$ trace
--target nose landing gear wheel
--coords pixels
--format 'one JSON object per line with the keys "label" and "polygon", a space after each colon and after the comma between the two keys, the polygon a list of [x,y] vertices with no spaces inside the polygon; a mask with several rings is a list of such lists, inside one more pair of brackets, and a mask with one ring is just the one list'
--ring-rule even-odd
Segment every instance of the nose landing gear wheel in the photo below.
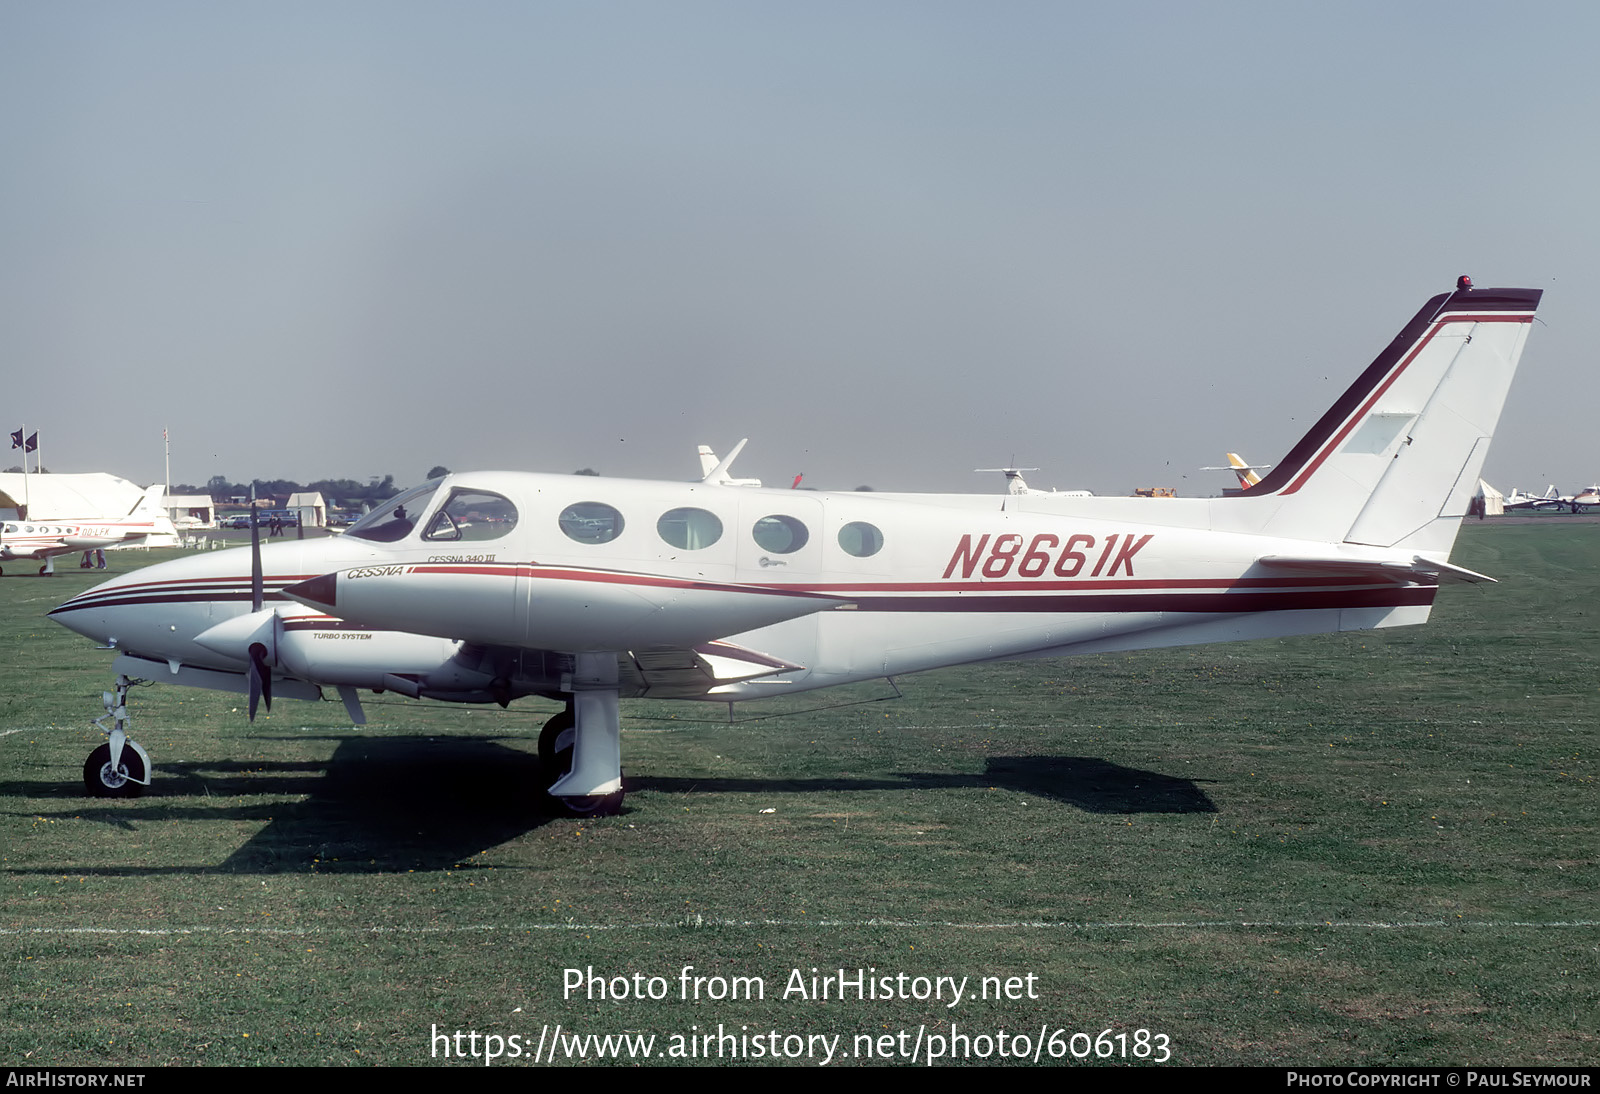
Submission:
{"label": "nose landing gear wheel", "polygon": [[111,748],[109,743],[100,745],[88,756],[83,769],[84,783],[87,794],[92,797],[111,798],[128,798],[140,796],[144,789],[144,783],[148,778],[148,759],[141,748],[129,740],[123,747],[120,764],[114,770],[111,764]]}

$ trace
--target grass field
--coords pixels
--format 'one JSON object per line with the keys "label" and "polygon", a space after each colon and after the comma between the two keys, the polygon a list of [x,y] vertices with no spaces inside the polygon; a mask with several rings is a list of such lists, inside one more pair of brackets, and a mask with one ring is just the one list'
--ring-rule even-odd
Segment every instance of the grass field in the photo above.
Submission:
{"label": "grass field", "polygon": [[[553,818],[539,804],[533,732],[554,705],[526,700],[503,712],[377,697],[366,728],[350,727],[340,705],[282,702],[252,726],[236,696],[155,686],[133,694],[134,731],[157,765],[150,795],[112,803],[79,796],[110,656],[44,618],[45,610],[98,580],[70,569],[53,579],[0,578],[0,948],[5,970],[0,1064],[418,1064],[444,1059],[432,1032],[476,1031],[531,1054],[542,1033],[653,1035],[656,1059],[717,1028],[817,1063],[836,1035],[834,1064],[946,1042],[999,1063],[1001,1030],[1049,1056],[1108,1030],[1117,1057],[1162,1036],[1176,1064],[1593,1064],[1600,1060],[1600,885],[1595,737],[1600,661],[1600,524],[1487,524],[1465,527],[1453,560],[1503,583],[1445,589],[1426,628],[953,670],[867,687],[737,707],[625,703],[626,814],[593,822]],[[870,969],[893,993],[969,977],[963,999],[816,999],[784,990],[816,975]],[[567,968],[660,990],[662,999],[566,997]],[[684,965],[706,995],[739,982],[765,998],[682,1000]]]}

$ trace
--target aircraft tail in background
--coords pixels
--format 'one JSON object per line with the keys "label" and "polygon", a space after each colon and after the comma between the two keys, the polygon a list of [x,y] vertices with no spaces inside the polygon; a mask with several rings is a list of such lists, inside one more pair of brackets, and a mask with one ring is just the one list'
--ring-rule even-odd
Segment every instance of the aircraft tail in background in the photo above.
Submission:
{"label": "aircraft tail in background", "polygon": [[1225,466],[1200,467],[1203,471],[1230,471],[1237,477],[1240,490],[1248,489],[1261,481],[1260,472],[1271,470],[1272,464],[1254,465],[1248,463],[1237,453],[1229,452],[1225,454],[1229,464]]}
{"label": "aircraft tail in background", "polygon": [[154,484],[149,487],[130,510],[127,516],[132,517],[142,517],[167,516],[163,503],[166,495],[166,484]]}

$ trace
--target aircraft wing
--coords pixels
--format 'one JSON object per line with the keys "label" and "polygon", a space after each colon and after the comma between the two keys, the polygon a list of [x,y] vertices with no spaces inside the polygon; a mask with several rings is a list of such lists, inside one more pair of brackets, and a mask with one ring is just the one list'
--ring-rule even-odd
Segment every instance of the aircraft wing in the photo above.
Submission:
{"label": "aircraft wing", "polygon": [[40,561],[51,557],[73,552],[80,549],[69,545],[60,539],[52,541],[29,540],[22,548],[15,549],[10,546],[0,547],[0,560],[30,559]]}
{"label": "aircraft wing", "polygon": [[799,670],[805,667],[721,640],[689,648],[639,650],[618,656],[624,689],[631,683],[641,697],[687,699],[712,695],[719,688],[732,683]]}

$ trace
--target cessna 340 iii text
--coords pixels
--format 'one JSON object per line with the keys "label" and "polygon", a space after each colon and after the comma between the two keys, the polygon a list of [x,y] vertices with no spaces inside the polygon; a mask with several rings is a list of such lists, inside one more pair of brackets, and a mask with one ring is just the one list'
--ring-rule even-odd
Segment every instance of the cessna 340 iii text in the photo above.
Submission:
{"label": "cessna 340 iii text", "polygon": [[1427,303],[1269,475],[1238,496],[1210,499],[800,492],[725,485],[714,475],[690,484],[506,472],[455,473],[400,494],[336,538],[273,544],[171,561],[119,576],[53,609],[56,621],[117,649],[118,690],[105,693],[109,739],[84,765],[91,794],[130,795],[149,783],[149,758],[125,734],[127,687],[134,678],[247,692],[252,718],[259,699],[337,692],[359,723],[359,688],[475,704],[539,695],[568,704],[543,727],[538,746],[549,792],[577,814],[616,810],[622,800],[619,700],[634,697],[735,701],[969,663],[1424,623],[1441,582],[1492,580],[1448,562],[1541,294],[1539,290],[1458,288]]}

